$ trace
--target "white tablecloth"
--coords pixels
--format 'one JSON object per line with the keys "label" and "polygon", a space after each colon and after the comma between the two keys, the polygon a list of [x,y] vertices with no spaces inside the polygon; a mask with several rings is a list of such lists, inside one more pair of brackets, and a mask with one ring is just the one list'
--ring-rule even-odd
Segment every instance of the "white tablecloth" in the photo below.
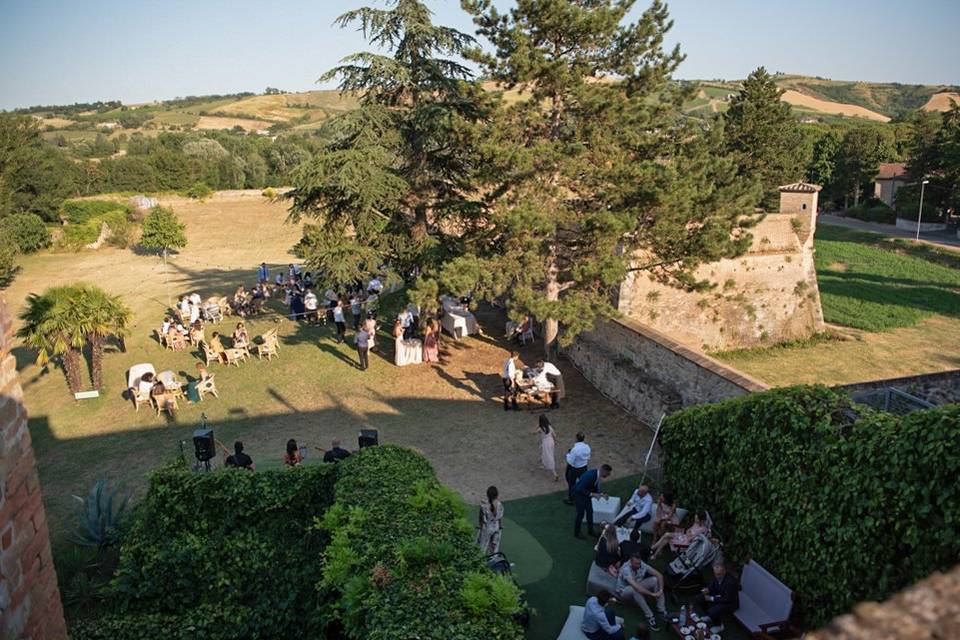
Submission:
{"label": "white tablecloth", "polygon": [[418,339],[402,340],[404,339],[395,339],[395,346],[396,350],[395,357],[395,362],[396,366],[403,366],[411,364],[420,364],[422,361],[422,342]]}
{"label": "white tablecloth", "polygon": [[148,372],[152,374],[156,373],[153,365],[148,363],[143,363],[131,367],[128,373],[128,388],[136,388],[139,384],[141,378],[143,374]]}

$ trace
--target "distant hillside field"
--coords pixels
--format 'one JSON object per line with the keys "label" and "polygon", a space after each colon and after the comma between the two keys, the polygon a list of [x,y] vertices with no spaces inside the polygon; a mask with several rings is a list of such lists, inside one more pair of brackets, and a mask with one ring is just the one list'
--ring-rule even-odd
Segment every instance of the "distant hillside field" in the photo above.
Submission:
{"label": "distant hillside field", "polygon": [[881,122],[888,122],[891,118],[860,106],[829,101],[806,95],[795,90],[785,90],[781,100],[799,108],[805,110],[849,117],[859,117]]}
{"label": "distant hillside field", "polygon": [[921,108],[926,111],[947,111],[952,108],[953,103],[960,103],[960,93],[952,92],[942,92],[933,95]]}

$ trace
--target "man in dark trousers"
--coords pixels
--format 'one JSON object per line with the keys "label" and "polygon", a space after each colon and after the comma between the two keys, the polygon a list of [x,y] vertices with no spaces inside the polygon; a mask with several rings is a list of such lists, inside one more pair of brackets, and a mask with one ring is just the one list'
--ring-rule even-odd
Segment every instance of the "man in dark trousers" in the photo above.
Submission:
{"label": "man in dark trousers", "polygon": [[341,447],[341,441],[336,438],[331,441],[331,448],[324,453],[323,462],[327,463],[332,462],[337,462],[350,456],[350,452]]}
{"label": "man in dark trousers", "polygon": [[585,435],[581,432],[576,433],[576,442],[566,454],[566,465],[565,477],[568,487],[568,494],[565,503],[569,505],[574,504],[574,499],[573,490],[576,483],[586,470],[590,460],[591,454],[591,449],[589,445],[585,443]]}
{"label": "man in dark trousers", "polygon": [[711,621],[715,626],[710,630],[714,633],[722,632],[724,619],[739,608],[739,587],[735,578],[727,573],[726,568],[723,562],[718,562],[713,565],[714,578],[707,587],[696,597],[696,601],[706,612]]}
{"label": "man in dark trousers", "polygon": [[588,532],[592,540],[597,536],[593,526],[593,515],[592,498],[597,497],[605,497],[601,490],[601,480],[605,479],[611,475],[612,467],[608,464],[603,464],[600,468],[586,471],[579,479],[574,486],[574,502],[576,509],[576,516],[574,530],[574,537],[584,539],[581,529],[582,523],[585,515],[587,522]]}

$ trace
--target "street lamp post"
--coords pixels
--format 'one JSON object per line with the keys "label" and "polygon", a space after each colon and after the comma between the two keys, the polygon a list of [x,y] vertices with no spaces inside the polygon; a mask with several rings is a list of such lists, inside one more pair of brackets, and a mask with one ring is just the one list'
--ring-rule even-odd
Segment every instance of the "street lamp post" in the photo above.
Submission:
{"label": "street lamp post", "polygon": [[918,215],[916,236],[916,240],[919,241],[920,229],[921,222],[922,218],[922,209],[924,193],[924,188],[926,184],[928,184],[929,180],[922,180],[921,185],[921,191],[919,205]]}

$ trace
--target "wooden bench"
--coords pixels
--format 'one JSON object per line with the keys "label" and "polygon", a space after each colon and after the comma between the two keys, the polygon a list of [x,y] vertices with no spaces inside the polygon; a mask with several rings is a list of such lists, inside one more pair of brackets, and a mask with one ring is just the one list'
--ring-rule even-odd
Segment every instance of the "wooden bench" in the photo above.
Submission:
{"label": "wooden bench", "polygon": [[739,607],[733,616],[756,638],[771,638],[772,634],[790,629],[789,620],[794,600],[794,593],[774,576],[754,561],[750,561],[743,568],[740,579]]}

